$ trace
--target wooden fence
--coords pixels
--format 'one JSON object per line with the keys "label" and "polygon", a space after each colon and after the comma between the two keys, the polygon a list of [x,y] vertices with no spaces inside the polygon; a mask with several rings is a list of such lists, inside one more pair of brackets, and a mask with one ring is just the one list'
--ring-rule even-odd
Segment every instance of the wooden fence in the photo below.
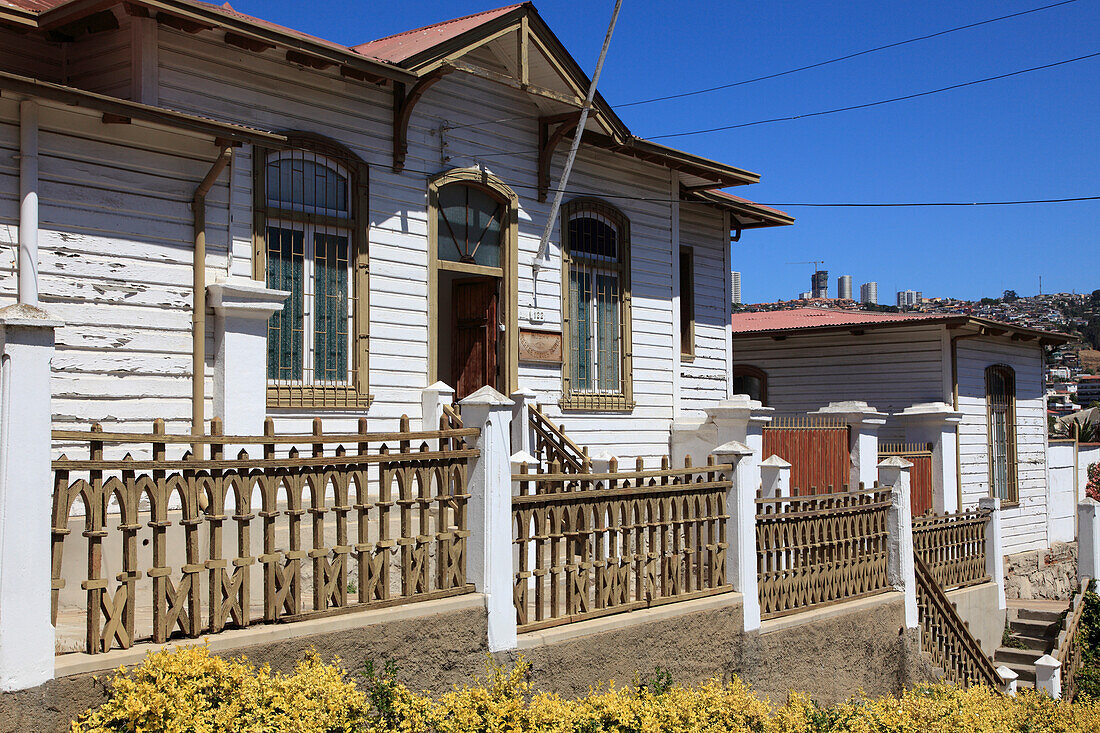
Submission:
{"label": "wooden fence", "polygon": [[879,460],[894,456],[901,457],[913,464],[909,471],[910,481],[911,510],[914,517],[921,516],[933,509],[933,480],[932,467],[933,445],[929,443],[909,443],[893,442],[880,444],[878,454]]}
{"label": "wooden fence", "polygon": [[930,570],[918,554],[914,553],[919,623],[921,628],[921,641],[922,651],[930,655],[934,666],[943,670],[947,681],[965,686],[984,683],[1000,689],[1001,680],[991,660],[984,654],[979,643],[971,633]]}
{"label": "wooden fence", "polygon": [[670,468],[666,457],[659,470],[646,470],[639,458],[634,472],[619,472],[613,460],[609,473],[579,475],[562,471],[560,464],[551,464],[548,474],[529,473],[525,463],[512,478],[518,488],[512,507],[516,565],[514,597],[519,632],[528,631],[618,612],[725,592],[732,589],[726,576],[726,495],[731,490],[730,465],[709,463],[704,467]]}
{"label": "wooden fence", "polygon": [[1085,594],[1090,590],[1091,580],[1086,578],[1081,581],[1081,589],[1075,596],[1065,620],[1063,631],[1059,634],[1059,646],[1055,651],[1055,658],[1060,662],[1061,688],[1062,699],[1073,701],[1077,692],[1077,673],[1081,665],[1083,649],[1080,638],[1081,624],[1085,603]]}
{"label": "wooden fence", "polygon": [[851,474],[850,433],[848,425],[834,418],[813,416],[775,417],[763,430],[763,457],[778,456],[791,464],[790,484],[797,495],[828,494],[845,490],[849,483]]}
{"label": "wooden fence", "polygon": [[877,487],[846,493],[756,500],[756,539],[759,593],[762,618],[779,617],[814,607],[881,593],[890,589],[887,577],[887,512],[890,505],[890,489]]}
{"label": "wooden fence", "polygon": [[972,509],[951,514],[914,517],[912,521],[914,552],[922,559],[937,582],[944,589],[958,588],[988,582],[990,578],[986,571],[986,530],[991,517],[988,509]]}
{"label": "wooden fence", "polygon": [[[168,435],[158,420],[151,434],[106,433],[96,424],[91,431],[54,431],[54,440],[87,454],[86,458],[63,456],[52,463],[55,476],[53,523],[53,622],[82,610],[85,629],[84,652],[98,653],[146,639],[161,643],[178,634],[190,637],[263,621],[290,621],[320,615],[472,592],[466,580],[467,504],[467,464],[479,453],[470,447],[478,429],[411,432],[404,416],[398,433],[368,433],[364,418],[355,434],[325,434],[318,418],[310,435],[276,435],[269,419],[263,436],[223,436],[217,419],[209,436]],[[68,577],[83,578],[84,606],[59,603]],[[191,443],[210,449],[208,458],[182,452]],[[122,454],[122,459],[105,459],[105,444]],[[236,456],[226,457],[225,451],[238,448]],[[134,460],[132,452],[151,456]]]}

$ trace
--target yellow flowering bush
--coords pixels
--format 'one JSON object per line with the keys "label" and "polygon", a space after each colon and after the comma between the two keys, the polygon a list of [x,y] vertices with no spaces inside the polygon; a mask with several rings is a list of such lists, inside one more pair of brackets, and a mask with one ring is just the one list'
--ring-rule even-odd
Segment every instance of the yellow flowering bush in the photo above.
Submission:
{"label": "yellow flowering bush", "polygon": [[1089,699],[1074,703],[1060,702],[1028,690],[1011,699],[982,686],[965,690],[949,685],[930,685],[911,689],[898,698],[855,697],[839,705],[821,707],[805,694],[791,693],[781,706],[761,699],[737,678],[727,683],[714,680],[693,687],[637,680],[630,686],[605,685],[576,700],[532,689],[525,661],[509,669],[490,663],[489,675],[437,697],[417,692],[400,682],[392,665],[377,673],[370,667],[360,690],[338,666],[325,664],[312,654],[289,676],[250,666],[246,661],[219,659],[202,647],[151,654],[142,666],[114,677],[108,701],[73,724],[74,733],[104,733],[108,731],[224,731],[256,733],[493,733],[850,733],[1100,733],[1100,702]]}

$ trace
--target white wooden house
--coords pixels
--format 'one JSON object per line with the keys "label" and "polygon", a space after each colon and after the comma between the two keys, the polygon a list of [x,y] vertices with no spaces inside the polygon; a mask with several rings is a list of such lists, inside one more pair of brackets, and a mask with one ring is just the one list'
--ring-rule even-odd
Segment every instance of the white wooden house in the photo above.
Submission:
{"label": "white wooden house", "polygon": [[[348,48],[221,7],[191,0],[134,0],[118,4],[52,0],[2,0],[0,16],[0,305],[16,301],[19,233],[36,226],[37,270],[32,278],[44,309],[61,321],[52,371],[54,426],[101,423],[108,429],[145,429],[158,416],[175,432],[204,428],[211,416],[221,416],[230,435],[259,431],[264,416],[274,416],[285,431],[321,414],[334,428],[365,415],[383,428],[403,414],[419,418],[423,389],[440,379],[466,394],[486,383],[509,395],[527,389],[579,442],[623,457],[663,455],[675,414],[721,401],[731,392],[730,239],[745,229],[791,224],[790,216],[718,190],[759,181],[759,175],[635,137],[598,94],[548,251],[537,250],[589,79],[529,3],[505,7]],[[27,209],[28,193],[36,195],[37,212]]]}
{"label": "white wooden house", "polygon": [[733,389],[759,399],[780,414],[806,414],[835,403],[862,402],[887,415],[878,435],[881,442],[933,443],[933,507],[937,513],[976,506],[982,496],[999,496],[1004,507],[1003,524],[1005,553],[1046,548],[1052,540],[1073,539],[1058,535],[1048,509],[1047,425],[1043,383],[1043,346],[1070,340],[1062,335],[963,315],[874,313],[812,308],[733,314]]}

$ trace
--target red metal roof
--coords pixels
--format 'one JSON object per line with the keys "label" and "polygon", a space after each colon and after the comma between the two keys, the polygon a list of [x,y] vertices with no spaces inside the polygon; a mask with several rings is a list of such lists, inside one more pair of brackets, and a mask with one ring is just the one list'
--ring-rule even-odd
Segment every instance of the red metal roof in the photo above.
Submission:
{"label": "red metal roof", "polygon": [[871,324],[896,324],[900,325],[933,322],[939,322],[967,317],[947,314],[934,314],[884,313],[816,308],[798,308],[764,312],[736,313],[731,318],[733,333],[767,332],[842,326],[853,326]]}
{"label": "red metal roof", "polygon": [[784,217],[794,218],[790,214],[769,206],[759,204],[749,200],[729,193],[721,190],[712,190],[708,192],[719,197],[724,198],[736,203],[741,203],[754,208],[765,210]]}
{"label": "red metal roof", "polygon": [[354,51],[373,58],[394,63],[399,63],[419,53],[476,28],[492,20],[530,3],[519,3],[453,19],[396,34],[352,47]]}
{"label": "red metal roof", "polygon": [[61,6],[71,0],[0,0],[0,6],[6,6],[30,12],[43,12]]}

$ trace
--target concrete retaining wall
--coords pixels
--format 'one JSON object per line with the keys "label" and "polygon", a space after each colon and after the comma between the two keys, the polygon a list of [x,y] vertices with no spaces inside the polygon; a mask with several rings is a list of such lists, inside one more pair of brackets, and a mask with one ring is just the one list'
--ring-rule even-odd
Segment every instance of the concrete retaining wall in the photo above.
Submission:
{"label": "concrete retaining wall", "polygon": [[947,597],[955,606],[961,618],[969,624],[969,629],[980,643],[983,651],[988,655],[992,656],[1001,643],[1007,615],[1007,609],[997,610],[998,590],[995,582],[978,585],[947,592]]}

